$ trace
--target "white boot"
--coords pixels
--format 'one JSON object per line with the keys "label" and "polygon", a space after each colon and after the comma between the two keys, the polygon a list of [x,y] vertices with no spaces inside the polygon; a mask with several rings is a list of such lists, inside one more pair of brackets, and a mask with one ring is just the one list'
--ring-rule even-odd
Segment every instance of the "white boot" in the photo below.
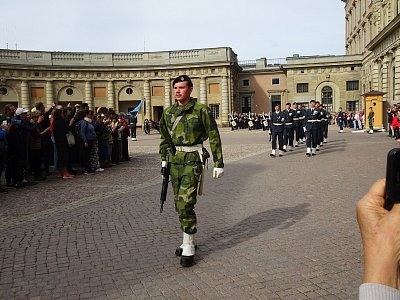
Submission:
{"label": "white boot", "polygon": [[292,146],[288,146],[288,150],[291,151],[293,151],[293,147]]}
{"label": "white boot", "polygon": [[307,156],[311,156],[311,148],[307,148],[306,154]]}
{"label": "white boot", "polygon": [[320,151],[320,145],[317,145],[316,150],[316,151]]}
{"label": "white boot", "polygon": [[279,150],[279,155],[280,157],[283,156],[283,151]]}
{"label": "white boot", "polygon": [[298,142],[296,141],[294,141],[294,147],[298,147]]}
{"label": "white boot", "polygon": [[343,133],[343,130],[340,130],[339,133]]}
{"label": "white boot", "polygon": [[286,152],[287,150],[287,145],[284,145],[283,147],[283,151]]}
{"label": "white boot", "polygon": [[369,134],[373,134],[373,130],[371,130],[370,129]]}
{"label": "white boot", "polygon": [[324,138],[323,143],[327,143],[327,138]]}
{"label": "white boot", "polygon": [[273,157],[277,156],[276,155],[276,151],[274,148],[271,152],[270,156]]}
{"label": "white boot", "polygon": [[316,148],[312,148],[312,154],[313,156],[316,155]]}
{"label": "white boot", "polygon": [[189,267],[193,265],[194,260],[195,250],[194,235],[189,235],[184,232],[183,235],[183,242],[181,246],[182,250],[182,254],[180,264],[184,267]]}

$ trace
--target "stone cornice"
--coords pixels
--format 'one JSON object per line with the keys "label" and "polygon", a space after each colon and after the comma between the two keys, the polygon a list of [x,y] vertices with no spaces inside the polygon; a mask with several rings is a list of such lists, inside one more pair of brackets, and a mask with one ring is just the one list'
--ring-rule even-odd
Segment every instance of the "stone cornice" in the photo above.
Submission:
{"label": "stone cornice", "polygon": [[398,14],[379,34],[368,44],[367,43],[366,48],[371,51],[372,51],[379,45],[389,36],[398,28],[400,27],[400,14]]}
{"label": "stone cornice", "polygon": [[87,68],[133,68],[148,67],[155,68],[163,66],[188,65],[200,65],[217,63],[219,64],[224,63],[234,65],[238,65],[237,56],[230,47],[222,47],[220,48],[211,48],[173,51],[126,53],[98,53],[76,52],[57,52],[35,51],[16,50],[0,49],[0,65],[36,66],[40,67],[53,68],[65,67],[82,69]]}

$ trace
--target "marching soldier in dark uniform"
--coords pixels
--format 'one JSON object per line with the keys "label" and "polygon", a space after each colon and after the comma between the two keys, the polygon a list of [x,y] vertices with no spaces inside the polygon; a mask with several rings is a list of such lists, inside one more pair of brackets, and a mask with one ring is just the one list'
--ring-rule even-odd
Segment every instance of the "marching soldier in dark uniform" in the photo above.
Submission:
{"label": "marching soldier in dark uniform", "polygon": [[317,125],[318,129],[317,138],[317,144],[316,151],[320,151],[320,146],[322,145],[323,137],[323,127],[322,122],[323,116],[323,112],[319,101],[316,101],[315,103],[315,107],[319,113],[318,118]]}
{"label": "marching soldier in dark uniform", "polygon": [[303,131],[303,127],[301,125],[300,119],[301,115],[301,111],[298,107],[297,103],[295,101],[293,104],[293,109],[294,113],[293,117],[294,127],[295,138],[294,145],[297,148],[300,142],[301,131]]}
{"label": "marching soldier in dark uniform", "polygon": [[283,131],[284,131],[283,127],[283,123],[284,119],[283,114],[280,110],[280,106],[276,104],[275,109],[275,111],[271,114],[270,121],[270,127],[272,138],[271,136],[272,142],[272,150],[270,156],[275,158],[276,154],[276,140],[278,137],[279,151],[279,156],[283,156]]}
{"label": "marching soldier in dark uniform", "polygon": [[291,104],[287,102],[286,107],[286,109],[281,113],[283,113],[284,123],[284,139],[283,143],[284,143],[283,149],[286,153],[287,150],[292,151],[293,149],[294,129],[293,116],[294,118],[294,112],[291,108]]}
{"label": "marching soldier in dark uniform", "polygon": [[306,141],[306,137],[305,133],[306,129],[306,124],[305,119],[306,109],[300,103],[299,108],[300,114],[299,118],[300,124],[300,142],[303,143]]}
{"label": "marching soldier in dark uniform", "polygon": [[323,126],[323,143],[327,143],[328,131],[328,127],[329,123],[330,113],[326,110],[325,106],[322,106],[323,116],[322,122]]}
{"label": "marching soldier in dark uniform", "polygon": [[307,139],[306,141],[307,149],[306,154],[307,156],[316,155],[316,150],[318,138],[318,121],[320,114],[320,112],[315,108],[315,104],[316,104],[315,100],[311,100],[310,103],[310,108],[307,109],[305,114],[306,130]]}
{"label": "marching soldier in dark uniform", "polygon": [[338,132],[342,133],[343,131],[344,122],[346,117],[345,113],[343,112],[342,111],[342,107],[339,107],[339,112],[337,116],[337,124],[339,125],[340,131]]}

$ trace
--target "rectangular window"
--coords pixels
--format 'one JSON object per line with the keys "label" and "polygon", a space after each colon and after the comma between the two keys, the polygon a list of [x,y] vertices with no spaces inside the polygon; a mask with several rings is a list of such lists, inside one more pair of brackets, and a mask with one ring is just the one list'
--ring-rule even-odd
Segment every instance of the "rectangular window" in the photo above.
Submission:
{"label": "rectangular window", "polygon": [[352,91],[359,90],[359,81],[357,80],[353,80],[355,81],[346,81],[346,90],[348,91]]}
{"label": "rectangular window", "polygon": [[350,112],[353,112],[358,111],[358,103],[359,105],[358,101],[346,101],[346,110]]}
{"label": "rectangular window", "polygon": [[249,81],[250,80],[246,79],[242,81],[242,86],[249,86]]}
{"label": "rectangular window", "polygon": [[162,86],[153,86],[152,89],[152,96],[164,96],[164,87]]}
{"label": "rectangular window", "polygon": [[307,93],[308,91],[308,83],[298,83],[297,86],[297,93]]}
{"label": "rectangular window", "polygon": [[92,95],[96,98],[97,97],[106,97],[106,87],[94,87],[94,95]]}
{"label": "rectangular window", "polygon": [[218,83],[212,83],[210,84],[209,85],[209,94],[219,94],[220,92],[220,84]]}
{"label": "rectangular window", "polygon": [[278,78],[272,78],[272,85],[279,85],[280,83],[280,79]]}
{"label": "rectangular window", "polygon": [[209,107],[210,107],[210,111],[211,113],[214,118],[215,119],[219,119],[219,105],[215,104],[210,104]]}

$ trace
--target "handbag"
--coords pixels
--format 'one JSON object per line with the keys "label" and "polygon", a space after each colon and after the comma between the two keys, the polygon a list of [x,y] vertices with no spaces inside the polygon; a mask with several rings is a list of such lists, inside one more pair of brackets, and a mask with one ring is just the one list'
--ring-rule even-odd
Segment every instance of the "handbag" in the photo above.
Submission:
{"label": "handbag", "polygon": [[74,146],[75,144],[75,138],[73,134],[69,131],[68,131],[66,135],[68,145],[70,146]]}

